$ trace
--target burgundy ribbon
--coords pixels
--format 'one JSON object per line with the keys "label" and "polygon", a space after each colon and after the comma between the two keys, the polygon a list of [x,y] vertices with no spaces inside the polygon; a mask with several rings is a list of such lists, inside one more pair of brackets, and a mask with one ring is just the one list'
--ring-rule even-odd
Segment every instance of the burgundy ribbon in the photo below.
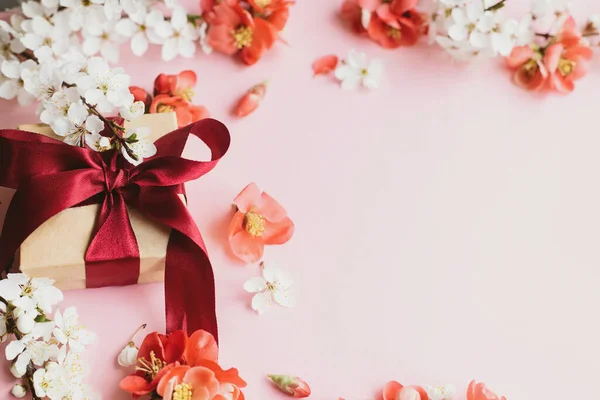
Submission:
{"label": "burgundy ribbon", "polygon": [[[212,170],[229,147],[230,137],[227,128],[217,120],[205,119],[165,135],[156,142],[157,154],[136,167],[125,162],[116,151],[98,153],[91,150],[67,145],[61,142],[38,134],[15,130],[0,130],[0,186],[17,189],[8,210],[0,240],[0,266],[7,266],[23,241],[43,223],[63,210],[83,204],[101,203],[93,235],[85,257],[87,287],[119,286],[137,283],[140,270],[140,257],[138,245],[130,223],[126,205],[137,209],[148,218],[171,228],[165,263],[165,293],[167,332],[182,329],[190,333],[199,329],[207,330],[217,337],[214,276],[202,237],[188,210],[179,197],[184,191],[183,184],[200,177]],[[188,160],[180,157],[190,134],[202,139],[212,152],[211,161],[203,162]]]}

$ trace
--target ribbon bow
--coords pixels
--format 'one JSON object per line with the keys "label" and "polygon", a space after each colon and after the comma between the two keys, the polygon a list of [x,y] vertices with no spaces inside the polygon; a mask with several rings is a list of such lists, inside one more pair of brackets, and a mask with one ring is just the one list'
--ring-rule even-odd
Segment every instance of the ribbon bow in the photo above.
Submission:
{"label": "ribbon bow", "polygon": [[[167,134],[156,142],[157,154],[135,167],[124,163],[117,150],[101,153],[86,149],[67,145],[59,141],[33,133],[15,130],[0,130],[0,186],[16,189],[6,217],[0,240],[0,266],[8,265],[23,241],[43,223],[63,210],[80,205],[94,203],[101,204],[92,238],[86,253],[86,287],[120,286],[137,283],[140,269],[139,249],[129,218],[126,205],[135,208],[148,218],[171,228],[165,263],[165,293],[167,332],[182,329],[190,333],[199,329],[207,330],[217,337],[214,276],[204,243],[198,228],[179,196],[184,193],[184,183],[198,178],[211,171],[230,146],[230,137],[227,128],[217,120],[205,119]],[[211,161],[202,162],[183,159],[181,155],[190,134],[197,136],[211,149]]]}

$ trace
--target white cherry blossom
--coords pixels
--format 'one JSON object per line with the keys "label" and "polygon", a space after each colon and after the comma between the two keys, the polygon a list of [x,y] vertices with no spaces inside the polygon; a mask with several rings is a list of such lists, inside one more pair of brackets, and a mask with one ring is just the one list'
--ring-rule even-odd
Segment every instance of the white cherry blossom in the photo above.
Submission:
{"label": "white cherry blossom", "polygon": [[452,385],[439,385],[437,386],[427,386],[425,389],[427,393],[430,400],[453,400],[456,393],[456,388]]}
{"label": "white cherry blossom", "polygon": [[369,89],[375,89],[380,87],[383,79],[384,66],[381,60],[376,59],[369,62],[366,54],[352,49],[349,53],[348,57],[338,65],[334,72],[335,77],[342,82],[341,85],[343,89],[350,90],[356,89],[361,85]]}
{"label": "white cherry blossom", "polygon": [[36,370],[33,375],[33,385],[37,396],[42,398],[46,396],[51,399],[62,399],[64,395],[68,392],[68,382],[66,379],[62,366],[55,362],[50,362],[45,364],[45,366]]}
{"label": "white cherry blossom", "polygon": [[[120,108],[120,115],[125,119],[129,121],[136,119],[143,115],[145,111],[145,105],[143,101],[139,101],[135,102],[132,102],[131,105],[126,105]],[[131,96],[131,97],[133,101],[133,96]]]}
{"label": "white cherry blossom", "polygon": [[66,88],[56,92],[48,99],[43,102],[40,116],[40,120],[44,123],[48,124],[55,131],[68,123],[68,112],[71,104],[79,101],[80,97],[77,88],[73,87],[69,88]]}
{"label": "white cherry blossom", "polygon": [[94,29],[101,26],[105,18],[105,14],[103,5],[105,0],[60,0],[60,5],[67,8],[69,12],[68,26],[74,31],[79,31],[84,27],[87,29]]}
{"label": "white cherry blossom", "polygon": [[54,320],[56,325],[53,332],[55,338],[62,344],[67,344],[72,351],[77,353],[81,352],[90,344],[94,341],[95,335],[79,323],[78,313],[74,307],[70,307],[65,310],[63,315],[60,311],[56,312]]}
{"label": "white cherry blossom", "polygon": [[62,89],[63,80],[62,75],[55,65],[49,63],[45,63],[34,69],[30,69],[24,72],[23,81],[24,79],[24,88],[39,100],[46,100],[52,97],[56,93]]}
{"label": "white cherry blossom", "polygon": [[156,44],[161,44],[165,40],[156,33],[155,28],[164,23],[164,15],[157,9],[148,12],[147,8],[143,8],[137,12],[128,14],[129,18],[124,18],[118,21],[115,27],[116,31],[121,35],[130,38],[130,46],[133,53],[137,56],[141,56],[145,54],[149,47],[149,43]]}
{"label": "white cherry blossom", "polygon": [[127,149],[124,145],[121,149],[123,157],[133,165],[138,165],[142,163],[144,159],[154,156],[157,151],[156,147],[150,138],[150,129],[147,127],[138,127],[138,128],[126,130],[123,137],[127,142]]}
{"label": "white cherry blossom", "polygon": [[119,61],[120,46],[126,39],[115,30],[115,22],[111,21],[106,21],[99,30],[82,29],[83,37],[82,49],[85,55],[90,56],[99,54],[110,63],[115,63]]}
{"label": "white cherry blossom", "polygon": [[263,267],[262,277],[250,278],[244,285],[244,289],[251,293],[256,293],[252,300],[252,309],[261,314],[263,313],[275,303],[284,307],[293,307],[295,304],[295,297],[292,290],[293,281],[287,272],[275,267]]}
{"label": "white cherry blossom", "polygon": [[451,14],[453,23],[448,30],[448,35],[451,39],[460,42],[468,39],[472,46],[476,48],[483,48],[487,46],[489,42],[487,37],[484,33],[480,31],[480,20],[485,16],[484,5],[482,1],[472,1],[465,6],[453,8]]}
{"label": "white cherry blossom", "polygon": [[52,59],[66,52],[71,44],[70,32],[66,21],[67,15],[63,13],[57,13],[49,20],[41,16],[37,16],[29,20],[24,21],[22,25],[25,31],[21,39],[22,44],[28,49],[32,50],[39,62],[44,62]]}
{"label": "white cherry blossom", "polygon": [[200,45],[202,50],[205,54],[210,54],[213,52],[213,48],[208,44],[207,37],[208,24],[204,21],[203,21],[198,28],[199,37],[200,41]]}
{"label": "white cherry blossom", "polygon": [[183,8],[175,8],[172,13],[170,21],[164,21],[157,26],[156,31],[159,36],[164,39],[162,50],[162,56],[163,60],[168,61],[173,60],[178,54],[189,59],[195,54],[196,48],[195,42],[200,36],[200,34],[193,24],[188,21],[187,14]]}
{"label": "white cherry blossom", "polygon": [[70,104],[67,114],[67,118],[56,121],[53,125],[53,129],[56,134],[63,137],[65,142],[71,145],[83,147],[90,139],[90,135],[99,133],[105,128],[104,124],[98,116],[90,114],[89,110],[80,102]]}
{"label": "white cherry blossom", "polygon": [[24,373],[29,363],[32,362],[37,366],[42,366],[46,361],[57,357],[59,351],[57,346],[48,342],[39,340],[44,335],[35,328],[33,333],[25,335],[21,340],[13,340],[6,346],[5,351],[6,358],[10,361],[15,360],[14,365],[15,371]]}
{"label": "white cherry blossom", "polygon": [[93,57],[88,61],[85,75],[77,79],[76,83],[81,93],[89,104],[97,107],[98,111],[105,113],[112,112],[115,107],[120,107],[128,103],[130,97],[130,93],[128,88],[130,83],[130,77],[124,73],[123,68],[110,68],[106,60],[99,57]]}
{"label": "white cherry blossom", "polygon": [[27,105],[32,104],[35,99],[35,97],[25,89],[23,77],[28,76],[27,71],[37,67],[37,63],[32,60],[27,60],[23,62],[16,60],[3,60],[0,66],[0,70],[4,76],[8,79],[0,85],[0,98],[8,100],[14,99],[16,97],[20,105]]}

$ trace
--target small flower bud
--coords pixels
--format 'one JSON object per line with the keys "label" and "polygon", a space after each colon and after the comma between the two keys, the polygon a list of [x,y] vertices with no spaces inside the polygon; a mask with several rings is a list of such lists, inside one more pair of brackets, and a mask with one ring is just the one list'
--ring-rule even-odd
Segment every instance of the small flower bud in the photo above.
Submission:
{"label": "small flower bud", "polygon": [[311,390],[309,386],[305,381],[298,377],[286,375],[268,375],[268,377],[282,392],[286,393],[292,397],[299,398],[303,398],[307,397],[311,394]]}
{"label": "small flower bud", "polygon": [[21,369],[23,370],[18,369],[16,364],[17,363],[13,362],[10,367],[10,371],[15,378],[21,378],[25,375],[26,371],[26,368]]}
{"label": "small flower bud", "polygon": [[19,398],[24,398],[27,393],[27,388],[24,386],[20,384],[15,384],[13,387],[11,392],[14,397]]}
{"label": "small flower bud", "polygon": [[123,348],[118,357],[118,364],[124,367],[134,367],[137,363],[137,359],[139,350],[132,341],[128,345],[124,348]]}

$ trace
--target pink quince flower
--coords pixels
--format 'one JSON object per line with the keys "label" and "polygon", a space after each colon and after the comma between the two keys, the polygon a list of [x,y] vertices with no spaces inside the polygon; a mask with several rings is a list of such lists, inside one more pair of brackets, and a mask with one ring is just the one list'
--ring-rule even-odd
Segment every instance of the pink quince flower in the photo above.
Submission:
{"label": "pink quince flower", "polygon": [[424,388],[420,386],[404,386],[396,381],[390,381],[385,385],[383,392],[383,400],[429,400],[428,394]]}
{"label": "pink quince flower", "polygon": [[467,391],[467,400],[506,400],[506,397],[500,397],[493,392],[482,382],[478,383],[474,380],[469,384]]}
{"label": "pink quince flower", "polygon": [[542,57],[541,53],[528,46],[517,46],[512,51],[509,57],[506,58],[506,64],[509,68],[514,70],[513,79],[516,85],[527,90],[534,91],[542,89],[545,85],[548,79],[548,71],[542,61]]}
{"label": "pink quince flower", "polygon": [[581,42],[581,36],[576,27],[574,19],[571,17],[565,21],[562,31],[557,38],[557,42],[551,45],[546,49],[543,62],[548,71],[550,76],[549,81],[552,89],[565,93],[569,93],[573,91],[575,87],[574,82],[587,74],[588,70],[588,62],[592,59],[593,55],[592,50]]}

